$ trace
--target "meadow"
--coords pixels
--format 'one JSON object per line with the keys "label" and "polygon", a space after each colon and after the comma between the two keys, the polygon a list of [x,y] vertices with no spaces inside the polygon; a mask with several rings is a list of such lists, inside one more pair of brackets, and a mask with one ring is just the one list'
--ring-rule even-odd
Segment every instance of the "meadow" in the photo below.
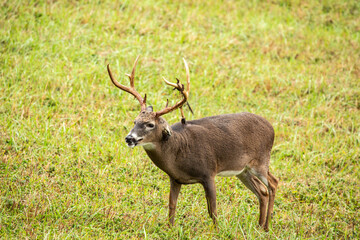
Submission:
{"label": "meadow", "polygon": [[[153,0],[135,1],[84,1],[41,1],[1,0],[0,5],[0,239],[355,239],[360,238],[360,28],[360,2],[356,0],[343,1],[287,0],[258,1],[213,0],[157,1]],[[149,103],[157,110],[164,108],[167,99],[173,104],[181,96],[163,83],[162,75],[171,81],[186,78],[182,58],[188,60],[191,76],[191,89],[189,101],[195,114],[184,108],[188,120],[214,115],[246,111],[261,115],[272,123],[276,134],[270,166],[271,172],[280,179],[270,231],[266,233],[258,227],[258,200],[237,178],[217,178],[218,228],[214,227],[207,213],[205,196],[201,184],[184,186],[180,193],[174,227],[169,228],[167,223],[169,184],[168,176],[156,167],[141,148],[128,149],[124,140],[139,112],[139,104],[133,97],[113,86],[107,74],[106,65],[110,63],[114,76],[127,86],[129,81],[124,74],[130,72],[134,61],[140,54],[136,75],[136,87],[142,94],[147,93]],[[180,121],[180,113],[175,111],[164,116],[170,124]]]}

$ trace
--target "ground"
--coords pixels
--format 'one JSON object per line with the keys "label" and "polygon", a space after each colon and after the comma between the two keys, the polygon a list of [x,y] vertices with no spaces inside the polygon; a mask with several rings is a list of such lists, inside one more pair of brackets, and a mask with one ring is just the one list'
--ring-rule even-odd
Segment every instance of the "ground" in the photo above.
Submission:
{"label": "ground", "polygon": [[[67,238],[94,239],[332,239],[359,238],[360,210],[359,170],[360,148],[360,1],[276,1],[153,1],[0,1],[0,238],[63,239]],[[172,82],[177,78],[185,80],[185,71],[182,61],[183,56],[188,61],[191,74],[191,87],[189,101],[194,111],[194,116],[185,108],[186,119],[195,119],[212,115],[247,111],[263,116],[274,126],[276,135],[270,166],[271,172],[281,179],[275,202],[274,214],[268,234],[258,227],[258,203],[254,195],[235,178],[217,178],[218,228],[214,228],[208,215],[204,193],[200,185],[185,186],[180,194],[174,228],[167,227],[169,178],[151,162],[141,148],[127,149],[124,139],[139,111],[139,104],[134,98],[114,87],[107,75],[106,67],[109,63],[117,80],[127,85],[128,81],[123,73],[130,73],[133,61],[140,54],[135,83],[138,91],[148,96],[148,103],[153,105],[155,111],[164,107],[167,99],[173,103],[182,97],[162,82],[162,75]],[[180,121],[180,113],[175,111],[165,116],[169,123]]]}

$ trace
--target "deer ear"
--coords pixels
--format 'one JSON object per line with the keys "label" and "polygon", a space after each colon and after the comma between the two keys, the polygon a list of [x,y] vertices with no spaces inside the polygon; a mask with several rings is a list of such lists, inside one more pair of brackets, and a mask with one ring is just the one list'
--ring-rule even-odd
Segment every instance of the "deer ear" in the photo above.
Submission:
{"label": "deer ear", "polygon": [[147,112],[153,112],[153,107],[152,106],[148,106],[146,109]]}
{"label": "deer ear", "polygon": [[171,130],[170,132],[169,126],[167,126],[163,129],[162,133],[162,137],[163,141],[167,141],[171,135]]}

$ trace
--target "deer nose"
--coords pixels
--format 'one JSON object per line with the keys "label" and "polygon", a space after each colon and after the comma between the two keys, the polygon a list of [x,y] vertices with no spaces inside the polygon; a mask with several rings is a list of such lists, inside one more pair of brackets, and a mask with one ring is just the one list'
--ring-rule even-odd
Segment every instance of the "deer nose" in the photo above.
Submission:
{"label": "deer nose", "polygon": [[135,142],[135,138],[132,136],[131,135],[127,135],[125,139],[125,140],[127,144],[131,144],[131,143]]}

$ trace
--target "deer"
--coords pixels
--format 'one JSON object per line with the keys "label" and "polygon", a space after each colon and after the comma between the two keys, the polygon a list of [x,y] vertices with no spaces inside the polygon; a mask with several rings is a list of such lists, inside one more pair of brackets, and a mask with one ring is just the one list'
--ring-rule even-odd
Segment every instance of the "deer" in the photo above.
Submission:
{"label": "deer", "polygon": [[[139,115],[135,118],[134,126],[124,140],[129,147],[142,146],[148,156],[154,164],[168,175],[170,180],[169,209],[168,219],[170,227],[174,225],[175,212],[178,197],[182,185],[195,184],[200,183],[204,188],[208,212],[215,226],[217,222],[216,195],[215,176],[228,177],[236,176],[258,198],[260,209],[259,224],[265,231],[269,231],[269,224],[273,211],[275,195],[279,181],[269,170],[270,155],[274,140],[274,130],[271,124],[261,116],[246,112],[205,117],[200,119],[187,121],[184,116],[183,107],[188,100],[190,89],[190,74],[187,62],[183,59],[185,67],[187,84],[186,88],[178,79],[176,83],[169,82],[163,77],[164,82],[181,93],[182,98],[172,106],[168,106],[168,102],[162,110],[155,112],[152,106],[146,106],[146,93],[144,98],[137,92],[134,86],[135,70],[139,57],[135,60],[131,74],[126,74],[130,81],[130,87],[125,86],[116,81],[112,74],[108,63],[107,70],[112,83],[118,88],[132,95],[139,101],[141,109]],[[170,126],[162,116],[175,110],[180,109],[182,117],[181,121]]]}

